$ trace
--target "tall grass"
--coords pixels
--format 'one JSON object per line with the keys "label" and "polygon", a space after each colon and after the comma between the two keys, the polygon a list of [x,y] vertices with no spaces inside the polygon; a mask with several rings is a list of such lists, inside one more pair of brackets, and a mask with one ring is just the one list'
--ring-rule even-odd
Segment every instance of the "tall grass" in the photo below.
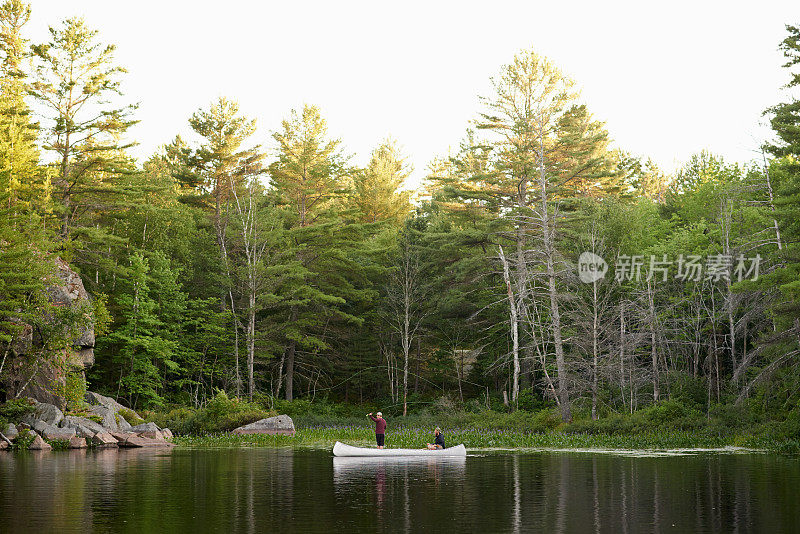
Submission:
{"label": "tall grass", "polygon": [[[560,432],[538,433],[507,429],[458,428],[446,430],[445,437],[448,447],[462,443],[469,449],[561,448],[566,449],[643,449],[648,450],[690,448],[716,448],[728,446],[739,446],[755,448],[767,448],[769,443],[746,437],[724,437],[703,435],[689,431],[659,432],[648,432],[635,435],[571,434]],[[297,430],[294,436],[245,435],[241,436],[223,433],[200,436],[179,436],[175,441],[180,445],[190,447],[287,447],[330,448],[337,440],[356,446],[373,447],[375,443],[373,430],[364,426],[334,425],[325,427],[304,428]],[[390,448],[422,448],[434,439],[430,429],[405,426],[386,432],[386,446]]]}

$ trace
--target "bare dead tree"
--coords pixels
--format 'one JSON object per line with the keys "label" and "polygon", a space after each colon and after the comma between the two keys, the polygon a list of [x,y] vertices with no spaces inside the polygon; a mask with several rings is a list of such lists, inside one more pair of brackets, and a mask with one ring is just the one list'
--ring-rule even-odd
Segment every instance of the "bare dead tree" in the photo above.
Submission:
{"label": "bare dead tree", "polygon": [[403,416],[407,415],[407,407],[409,356],[413,340],[418,335],[428,311],[423,305],[424,295],[422,283],[418,252],[407,236],[400,241],[398,261],[387,287],[388,321],[398,336],[403,353]]}
{"label": "bare dead tree", "polygon": [[270,291],[274,285],[275,277],[270,275],[268,259],[278,254],[276,250],[280,245],[273,234],[279,222],[274,217],[267,219],[259,205],[258,180],[261,173],[260,164],[247,172],[248,176],[243,192],[239,192],[233,182],[230,187],[234,200],[235,214],[238,224],[236,229],[244,264],[237,269],[243,288],[242,292],[247,304],[246,309],[247,318],[246,327],[248,394],[251,401],[255,390],[254,367],[255,357],[256,315],[259,309],[270,300],[277,301],[277,297]]}

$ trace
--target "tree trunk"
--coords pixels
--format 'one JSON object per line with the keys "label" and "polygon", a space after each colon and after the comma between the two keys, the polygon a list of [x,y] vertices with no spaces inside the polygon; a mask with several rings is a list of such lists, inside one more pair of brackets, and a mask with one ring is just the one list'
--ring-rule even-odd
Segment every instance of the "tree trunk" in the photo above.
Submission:
{"label": "tree trunk", "polygon": [[598,313],[597,308],[598,304],[597,291],[597,281],[592,283],[593,297],[593,315],[592,338],[592,407],[591,416],[593,420],[597,420],[598,416],[597,412],[598,384]]}
{"label": "tree trunk", "polygon": [[620,303],[620,382],[621,396],[624,407],[627,403],[625,393],[624,385],[625,379],[625,369],[624,365],[625,349],[625,306],[624,301]]}
{"label": "tree trunk", "polygon": [[512,290],[510,278],[509,265],[503,251],[502,246],[499,246],[499,254],[503,267],[503,271],[504,279],[506,284],[509,304],[511,333],[512,339],[512,348],[513,370],[511,403],[516,404],[519,390],[519,376],[520,372],[519,355],[519,345],[518,322],[517,305]]}
{"label": "tree trunk", "polygon": [[416,353],[414,385],[414,393],[418,395],[419,389],[419,378],[420,374],[421,354],[421,343],[420,336],[417,336],[416,342],[417,348]]}
{"label": "tree trunk", "polygon": [[285,398],[288,402],[293,400],[293,389],[294,365],[296,342],[292,340],[287,351],[286,362],[285,387]]}
{"label": "tree trunk", "polygon": [[653,395],[655,403],[659,402],[660,395],[659,380],[658,355],[657,346],[656,323],[656,317],[653,292],[650,279],[647,283],[648,300],[650,320],[650,330],[651,352]]}
{"label": "tree trunk", "polygon": [[563,422],[568,422],[572,419],[570,405],[568,387],[568,376],[564,353],[561,321],[556,283],[555,262],[555,248],[554,237],[549,214],[546,165],[544,153],[544,139],[540,139],[538,153],[542,232],[543,246],[545,257],[548,291],[551,309],[551,321],[558,374],[558,394],[560,401],[560,408]]}
{"label": "tree trunk", "polygon": [[255,292],[251,290],[249,301],[249,305],[247,334],[248,352],[247,362],[248,372],[248,391],[250,400],[252,401],[255,387],[254,378],[254,363],[255,341],[255,317],[256,313],[255,306]]}

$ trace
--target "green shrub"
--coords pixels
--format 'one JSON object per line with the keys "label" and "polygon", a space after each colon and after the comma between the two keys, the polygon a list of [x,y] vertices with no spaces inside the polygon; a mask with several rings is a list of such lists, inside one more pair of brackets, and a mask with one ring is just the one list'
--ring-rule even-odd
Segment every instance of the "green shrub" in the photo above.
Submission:
{"label": "green shrub", "polygon": [[708,392],[706,378],[690,376],[683,372],[674,372],[669,375],[667,379],[670,384],[671,399],[695,409],[703,409],[706,405]]}
{"label": "green shrub", "polygon": [[205,407],[197,411],[195,415],[190,421],[193,432],[200,434],[229,431],[238,427],[276,414],[265,410],[258,405],[236,398],[230,399],[224,391],[220,390],[216,396],[209,400]]}
{"label": "green shrub", "polygon": [[21,429],[14,441],[14,449],[21,450],[27,450],[30,445],[36,437],[35,433],[27,429]]}
{"label": "green shrub", "polygon": [[526,411],[533,412],[543,410],[549,407],[547,402],[539,394],[535,394],[531,389],[525,388],[520,391],[518,397],[518,408]]}
{"label": "green shrub", "polygon": [[11,399],[0,406],[0,418],[13,422],[18,422],[24,415],[35,412],[35,406],[32,400],[25,398]]}
{"label": "green shrub", "polygon": [[84,398],[87,390],[87,386],[83,370],[79,371],[71,371],[66,374],[66,384],[63,392],[66,402],[66,410],[79,410],[85,405]]}
{"label": "green shrub", "polygon": [[177,434],[188,434],[192,433],[190,421],[195,417],[196,409],[185,407],[177,407],[165,412],[145,411],[142,412],[143,421],[153,422],[161,428],[168,428]]}
{"label": "green shrub", "polygon": [[70,444],[69,440],[60,440],[57,439],[53,440],[46,440],[51,446],[55,450],[68,450]]}
{"label": "green shrub", "polygon": [[800,441],[800,409],[796,409],[791,412],[781,426],[783,435],[787,438],[794,440],[796,442]]}
{"label": "green shrub", "polygon": [[117,411],[118,415],[122,416],[130,425],[135,426],[144,423],[144,419],[140,418],[135,412],[129,409],[124,408]]}
{"label": "green shrub", "polygon": [[215,397],[211,398],[204,407],[196,410],[189,408],[178,408],[165,412],[156,412],[148,411],[142,413],[146,420],[154,422],[161,428],[169,428],[177,434],[189,434],[200,435],[221,432],[227,432],[239,427],[270,416],[276,415],[277,412],[266,410],[258,404],[245,401],[238,398],[229,398],[225,392],[220,390]]}

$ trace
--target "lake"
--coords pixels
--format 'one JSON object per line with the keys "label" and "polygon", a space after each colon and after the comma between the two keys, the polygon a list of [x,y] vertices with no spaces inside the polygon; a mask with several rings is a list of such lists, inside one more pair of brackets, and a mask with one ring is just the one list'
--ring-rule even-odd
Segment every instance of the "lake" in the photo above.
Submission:
{"label": "lake", "polygon": [[800,532],[800,459],[769,454],[714,452],[660,455],[642,453],[576,452],[471,452],[466,459],[422,458],[418,460],[333,458],[329,451],[273,449],[182,449],[168,451],[136,450],[0,453],[0,532],[169,532],[324,532],[330,534],[365,532]]}

